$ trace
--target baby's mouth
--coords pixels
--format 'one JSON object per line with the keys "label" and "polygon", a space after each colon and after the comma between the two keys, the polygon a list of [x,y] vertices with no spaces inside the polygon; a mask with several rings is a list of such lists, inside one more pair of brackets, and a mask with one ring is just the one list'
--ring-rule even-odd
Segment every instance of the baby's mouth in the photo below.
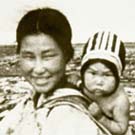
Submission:
{"label": "baby's mouth", "polygon": [[97,88],[92,90],[93,93],[98,93],[96,94],[101,93],[105,91],[102,89]]}

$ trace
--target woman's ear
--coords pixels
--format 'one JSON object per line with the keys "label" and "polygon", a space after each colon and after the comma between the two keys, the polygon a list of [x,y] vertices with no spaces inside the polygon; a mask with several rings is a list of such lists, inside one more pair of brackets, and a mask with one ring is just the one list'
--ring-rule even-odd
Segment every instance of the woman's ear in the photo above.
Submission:
{"label": "woman's ear", "polygon": [[20,63],[21,65],[20,60],[20,55],[17,54],[16,57],[16,66],[17,70],[16,68],[18,74],[21,75],[22,75],[21,67]]}
{"label": "woman's ear", "polygon": [[20,68],[20,56],[17,54],[16,53],[15,62],[18,68],[19,66]]}

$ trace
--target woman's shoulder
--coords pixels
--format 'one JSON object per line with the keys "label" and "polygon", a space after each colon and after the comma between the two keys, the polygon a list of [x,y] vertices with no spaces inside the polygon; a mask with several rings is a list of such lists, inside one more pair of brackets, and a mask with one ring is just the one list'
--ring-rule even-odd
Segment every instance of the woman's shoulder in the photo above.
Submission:
{"label": "woman's shoulder", "polygon": [[[70,133],[68,134],[72,134],[71,131],[71,130],[75,132],[75,134],[81,135],[84,132],[87,134],[93,133],[93,135],[97,135],[97,128],[99,132],[101,128],[102,129],[104,130],[104,127],[97,122],[92,116],[90,116],[87,108],[89,103],[82,93],[76,89],[70,88],[61,88],[63,89],[58,89],[55,94],[57,94],[46,104],[49,108],[50,106],[50,111],[49,111],[47,119],[50,126],[50,127],[54,126],[53,128],[55,129],[56,127],[56,132],[57,130],[59,135],[62,131],[58,131],[61,129],[64,129],[64,131]],[[60,120],[60,125],[58,124],[59,122]],[[79,126],[79,130],[78,128]],[[52,124],[53,123],[55,124]]]}
{"label": "woman's shoulder", "polygon": [[[68,105],[63,105],[59,106],[54,106],[56,107],[52,109],[48,116],[47,122],[49,127],[53,129],[54,129],[56,135],[61,135],[65,133],[72,135],[77,134],[77,135],[81,135],[85,133],[85,135],[92,133],[93,135],[97,135],[97,128],[95,123],[89,119],[89,117],[84,113],[72,106]],[[51,132],[53,132],[52,130]]]}
{"label": "woman's shoulder", "polygon": [[79,90],[72,88],[59,88],[61,89],[57,89],[53,94],[48,101],[43,104],[44,108],[46,106],[50,108],[55,108],[53,107],[58,106],[65,105],[74,107],[84,111],[85,110],[86,110],[89,104],[88,100],[85,97]]}
{"label": "woman's shoulder", "polygon": [[28,95],[24,95],[26,96],[22,97],[19,99],[18,100],[15,104],[17,105],[13,106],[15,107],[9,110],[7,108],[6,112],[8,113],[5,114],[0,122],[1,123],[2,121],[2,123],[7,121],[8,122],[12,121],[12,119],[15,119],[17,122],[17,117],[18,119],[20,115],[21,116],[22,113],[27,105],[27,104],[30,99]]}
{"label": "woman's shoulder", "polygon": [[52,131],[50,130],[50,132],[55,132],[55,135],[62,135],[66,133],[72,135],[76,134],[79,135],[85,134],[86,135],[90,135],[90,134],[94,135],[98,135],[99,131],[100,132],[105,135],[111,135],[108,131],[107,129],[106,129],[98,122],[91,116],[86,112],[85,112],[79,108],[68,104],[62,104],[64,105],[59,105],[54,107],[49,113],[47,119],[47,125],[49,130],[50,128],[55,129]]}
{"label": "woman's shoulder", "polygon": [[67,87],[67,89],[65,86],[64,88],[60,88],[55,91],[53,95],[54,96],[60,97],[61,96],[73,95],[82,96],[83,98],[83,95],[80,90],[76,89],[78,88]]}

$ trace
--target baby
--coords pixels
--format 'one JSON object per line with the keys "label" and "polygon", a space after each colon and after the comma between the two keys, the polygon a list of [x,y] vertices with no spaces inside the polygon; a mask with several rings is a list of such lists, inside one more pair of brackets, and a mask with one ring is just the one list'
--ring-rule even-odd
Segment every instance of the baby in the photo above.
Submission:
{"label": "baby", "polygon": [[125,50],[123,42],[119,40],[118,36],[110,32],[98,32],[91,37],[85,46],[81,62],[81,75],[83,90],[83,92],[92,102],[89,107],[90,112],[95,118],[97,120],[109,130],[112,134],[117,135],[121,135],[125,133],[127,131],[129,118],[129,101],[127,96],[123,89],[119,84],[120,80],[120,77],[124,69],[125,65]]}

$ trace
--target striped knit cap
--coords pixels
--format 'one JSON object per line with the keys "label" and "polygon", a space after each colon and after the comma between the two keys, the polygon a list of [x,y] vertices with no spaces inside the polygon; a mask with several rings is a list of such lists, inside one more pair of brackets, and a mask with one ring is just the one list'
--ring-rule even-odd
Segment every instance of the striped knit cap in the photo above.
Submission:
{"label": "striped knit cap", "polygon": [[108,32],[102,31],[104,32],[99,32],[95,34],[90,38],[85,47],[84,50],[81,63],[81,69],[89,60],[98,59],[105,60],[112,63],[116,66],[118,73],[119,77],[120,76],[125,66],[125,49],[124,44],[118,37],[118,36],[110,32]]}

